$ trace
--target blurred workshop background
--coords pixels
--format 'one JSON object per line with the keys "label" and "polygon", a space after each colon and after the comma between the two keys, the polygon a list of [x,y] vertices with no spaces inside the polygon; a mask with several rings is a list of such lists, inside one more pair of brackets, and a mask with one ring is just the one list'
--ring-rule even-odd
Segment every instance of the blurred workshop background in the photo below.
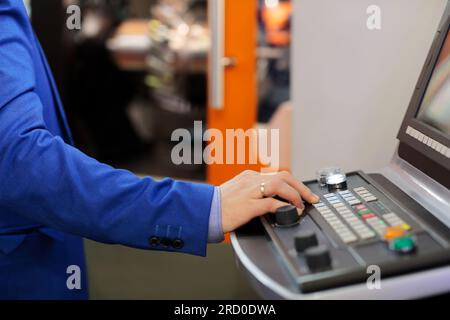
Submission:
{"label": "blurred workshop background", "polygon": [[[225,1],[221,19],[225,20],[222,38],[228,65],[224,64],[224,90],[222,105],[212,107],[210,100],[215,87],[208,75],[215,66],[210,63],[211,46],[217,45],[216,35],[211,35],[211,27],[215,22],[206,0],[27,0],[27,4],[34,27],[53,70],[78,148],[99,160],[118,168],[128,169],[137,174],[182,179],[220,184],[243,168],[234,166],[176,165],[171,162],[171,151],[175,143],[171,141],[171,134],[177,127],[192,131],[192,139],[203,139],[193,131],[194,121],[204,121],[205,128],[248,128],[256,126],[267,126],[281,128],[288,134],[290,113],[290,29],[292,6],[291,1],[263,0]],[[257,297],[236,268],[230,243],[209,246],[207,259],[194,257],[136,250],[86,241],[91,299],[123,298],[128,299],[170,298],[195,299],[249,299]],[[78,5],[81,9],[81,30],[69,30],[66,26],[69,5]],[[289,168],[289,150],[283,150],[282,167]]]}

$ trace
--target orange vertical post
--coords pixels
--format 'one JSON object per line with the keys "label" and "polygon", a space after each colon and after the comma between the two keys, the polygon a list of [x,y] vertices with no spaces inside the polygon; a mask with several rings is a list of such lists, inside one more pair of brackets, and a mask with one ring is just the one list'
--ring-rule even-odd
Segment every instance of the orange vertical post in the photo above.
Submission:
{"label": "orange vertical post", "polygon": [[[257,0],[225,0],[225,56],[233,58],[236,64],[225,69],[224,80],[224,104],[222,109],[208,108],[207,120],[209,128],[219,129],[225,138],[226,129],[241,129],[246,130],[255,126],[257,117],[257,59],[256,55],[257,39]],[[219,164],[208,165],[207,172],[207,179],[210,184],[219,185],[246,169],[259,170],[259,165]]]}

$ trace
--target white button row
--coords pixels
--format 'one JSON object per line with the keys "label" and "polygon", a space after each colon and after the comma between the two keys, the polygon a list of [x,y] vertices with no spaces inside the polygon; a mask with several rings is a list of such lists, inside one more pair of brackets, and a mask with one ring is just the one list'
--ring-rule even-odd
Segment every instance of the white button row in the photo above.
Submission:
{"label": "white button row", "polygon": [[367,202],[371,202],[379,200],[365,188],[363,187],[359,187],[361,188],[355,188],[354,191]]}
{"label": "white button row", "polygon": [[345,243],[350,243],[356,241],[357,239],[356,235],[339,219],[337,215],[332,212],[326,205],[322,206],[316,207],[317,209],[324,218],[328,223]]}
{"label": "white button row", "polygon": [[448,158],[450,158],[450,148],[447,147],[438,142],[431,138],[425,135],[419,131],[409,126],[407,127],[406,133],[410,136],[426,145],[431,148],[435,150],[437,152],[447,157]]}
{"label": "white button row", "polygon": [[345,204],[343,202],[339,201],[338,203],[333,204],[333,207],[337,209],[338,211],[339,209],[340,208],[346,208]]}
{"label": "white button row", "polygon": [[393,227],[401,226],[406,224],[405,222],[394,213],[388,213],[390,214],[383,215],[383,218]]}
{"label": "white button row", "polygon": [[374,232],[367,227],[360,219],[358,219],[356,215],[346,207],[342,207],[338,208],[337,209],[339,213],[344,219],[364,241],[365,240],[372,238],[376,236]]}
{"label": "white button row", "polygon": [[349,191],[343,191],[339,192],[341,196],[342,196],[345,201],[351,205],[356,205],[361,204],[361,201],[357,199],[354,195],[354,194]]}
{"label": "white button row", "polygon": [[313,206],[317,208],[323,207],[327,207],[326,206],[323,202],[320,202],[313,205]]}
{"label": "white button row", "polygon": [[354,227],[359,236],[364,240],[368,240],[373,238],[377,235],[375,233],[362,223],[358,226]]}
{"label": "white button row", "polygon": [[319,206],[315,205],[317,210],[323,215],[324,214],[332,213],[332,212],[328,206],[324,205]]}
{"label": "white button row", "polygon": [[379,235],[383,237],[387,226],[386,225],[384,222],[384,221],[377,217],[373,218],[371,218],[366,220],[366,221]]}

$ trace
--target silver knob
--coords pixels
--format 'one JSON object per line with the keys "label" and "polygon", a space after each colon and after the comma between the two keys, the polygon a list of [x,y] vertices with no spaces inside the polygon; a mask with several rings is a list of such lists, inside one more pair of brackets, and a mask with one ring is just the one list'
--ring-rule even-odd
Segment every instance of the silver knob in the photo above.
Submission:
{"label": "silver knob", "polygon": [[318,177],[317,177],[319,185],[323,188],[328,188],[328,192],[334,192],[347,189],[347,177],[345,173],[341,168],[335,167],[329,167],[331,168],[326,168],[318,171]]}

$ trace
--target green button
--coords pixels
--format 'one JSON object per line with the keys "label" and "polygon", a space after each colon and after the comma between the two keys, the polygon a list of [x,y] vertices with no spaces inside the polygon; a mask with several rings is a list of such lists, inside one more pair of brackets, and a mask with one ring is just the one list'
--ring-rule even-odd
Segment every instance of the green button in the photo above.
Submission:
{"label": "green button", "polygon": [[400,237],[395,239],[391,241],[390,246],[391,250],[402,253],[408,253],[412,252],[416,248],[416,244],[415,240],[411,237],[410,236],[406,236],[404,237]]}
{"label": "green button", "polygon": [[358,211],[358,214],[362,216],[368,214],[372,213],[372,211],[368,209],[364,210],[362,210]]}

